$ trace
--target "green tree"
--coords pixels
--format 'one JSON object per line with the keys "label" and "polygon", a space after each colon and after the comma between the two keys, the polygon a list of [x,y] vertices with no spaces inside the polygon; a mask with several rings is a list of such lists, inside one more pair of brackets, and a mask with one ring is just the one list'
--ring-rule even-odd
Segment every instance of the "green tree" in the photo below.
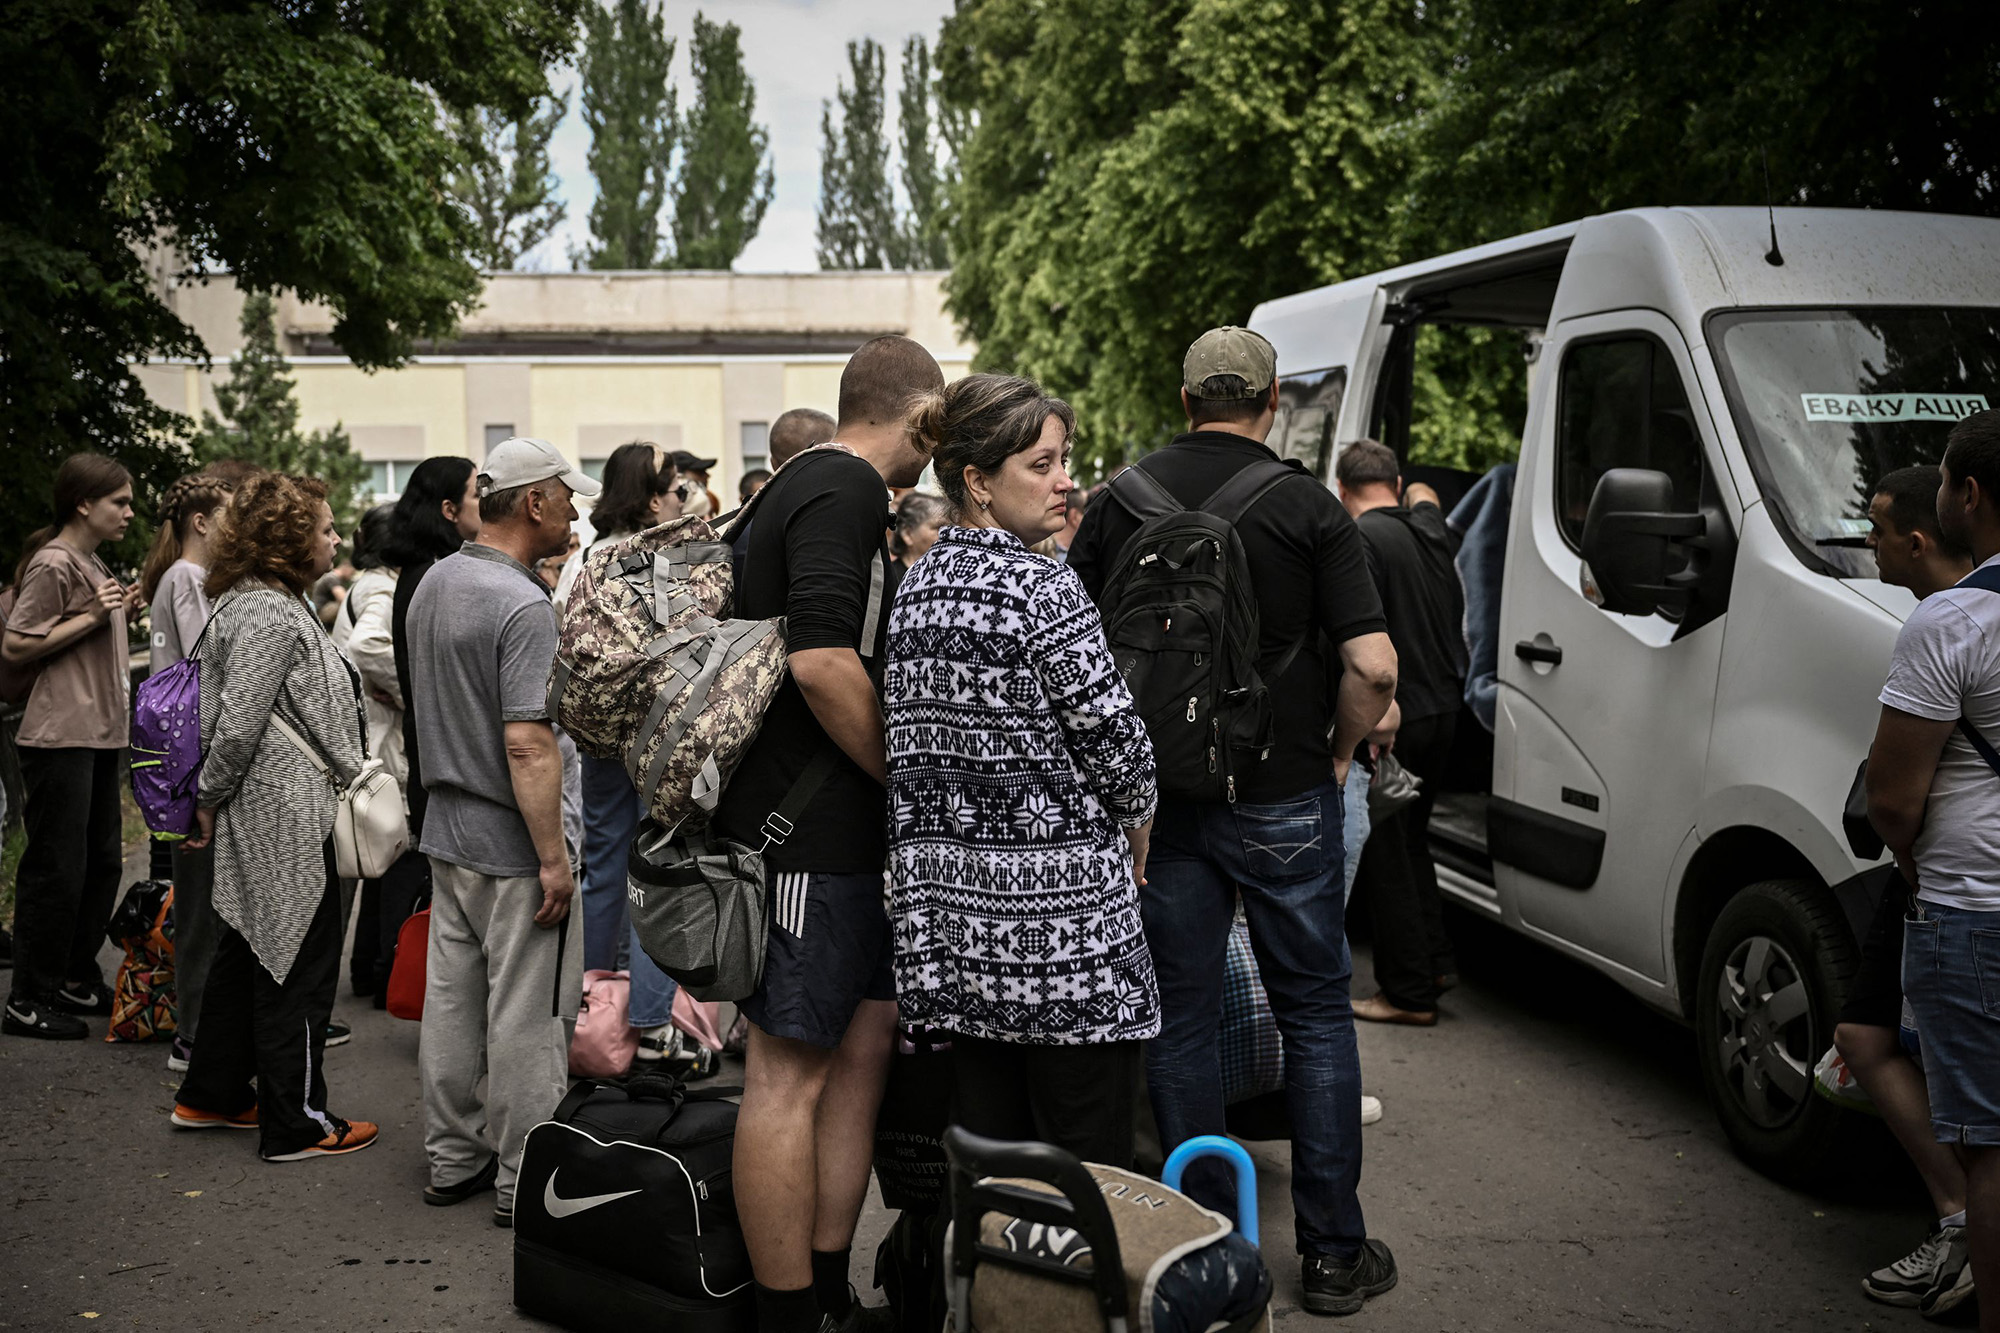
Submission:
{"label": "green tree", "polygon": [[1416,163],[1402,224],[1414,244],[1447,249],[1604,211],[1635,206],[1786,203],[1991,213],[2000,194],[2000,29],[1986,0],[1939,0],[1918,6],[1873,0],[1828,6],[1808,0],[1692,0],[1671,4],[1608,4],[1598,0],[1456,0],[1448,12],[1453,62],[1431,109],[1408,124]]}
{"label": "green tree", "polygon": [[902,227],[897,265],[902,267],[936,269],[949,267],[946,224],[947,177],[939,162],[939,144],[932,111],[937,93],[930,51],[923,37],[913,36],[905,42],[902,65],[903,81],[899,96],[899,125],[902,161],[901,176],[910,211]]}
{"label": "green tree", "polygon": [[220,415],[205,411],[192,447],[197,466],[228,458],[242,458],[268,470],[317,477],[327,484],[336,527],[349,540],[366,497],[361,493],[368,471],[341,426],[306,433],[299,429],[295,386],[278,346],[273,297],[267,291],[246,291],[240,321],[243,343],[232,364],[227,380],[215,386]]}
{"label": "green tree", "polygon": [[517,117],[489,108],[453,113],[452,124],[462,160],[452,179],[452,194],[471,212],[478,238],[474,253],[483,268],[495,271],[512,270],[522,256],[546,240],[560,224],[566,212],[551,168],[548,149],[554,131],[567,111],[567,95],[539,100],[528,115]]}
{"label": "green tree", "polygon": [[818,260],[822,269],[876,269],[891,266],[899,248],[898,219],[888,167],[890,149],[884,131],[885,69],[883,49],[870,38],[847,46],[852,82],[838,84],[839,124],[835,126],[832,101],[822,105],[821,196],[817,218]]}
{"label": "green tree", "polygon": [[293,289],[334,309],[338,343],[361,366],[399,365],[418,340],[446,336],[480,293],[472,224],[446,193],[458,156],[441,112],[493,105],[518,115],[547,90],[546,67],[567,57],[584,0],[429,0],[422,4],[286,5],[230,0],[13,0],[0,27],[0,60],[27,80],[0,103],[0,179],[7,182],[7,206],[0,210],[0,496],[0,552],[13,552],[40,516],[59,459],[82,448],[116,454],[150,494],[184,464],[187,420],[149,400],[130,366],[150,358],[202,357],[202,340],[167,304],[178,270],[229,269],[250,286]]}
{"label": "green tree", "polygon": [[947,104],[973,125],[962,147],[950,225],[953,268],[946,285],[951,309],[977,342],[981,366],[1033,374],[1072,400],[1080,416],[1079,451],[1101,464],[1159,444],[1181,426],[1176,392],[1184,347],[1204,327],[1246,320],[1256,301],[1376,268],[1401,256],[1386,220],[1408,166],[1405,146],[1391,131],[1407,108],[1428,98],[1444,55],[1435,21],[1402,0],[1350,0],[1272,8],[1242,0],[967,0],[944,25],[940,56]]}
{"label": "green tree", "polygon": [[673,191],[673,267],[697,269],[728,269],[756,233],[773,196],[774,179],[769,157],[767,128],[755,122],[755,89],[742,64],[739,29],[732,23],[713,24],[696,12],[691,53],[695,97],[684,126],[682,163]]}
{"label": "green tree", "polygon": [[672,158],[678,133],[676,93],[666,79],[676,43],[665,35],[663,13],[649,0],[619,0],[612,10],[593,6],[586,11],[581,106],[592,139],[587,161],[599,191],[589,217],[592,244],[574,258],[586,267],[602,270],[651,268],[662,259],[661,212],[667,201]]}

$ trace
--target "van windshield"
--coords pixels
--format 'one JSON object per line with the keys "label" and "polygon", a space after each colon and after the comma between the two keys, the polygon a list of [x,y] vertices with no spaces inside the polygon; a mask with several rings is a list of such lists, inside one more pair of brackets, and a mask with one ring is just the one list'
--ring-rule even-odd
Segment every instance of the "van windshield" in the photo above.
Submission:
{"label": "van windshield", "polygon": [[2000,309],[1857,308],[1842,310],[1731,311],[1711,316],[1708,331],[1733,416],[1762,492],[1782,531],[1809,568],[1841,577],[1875,578],[1877,566],[1864,544],[1869,500],[1876,479],[1900,467],[1938,463],[1952,423],[2000,402]]}

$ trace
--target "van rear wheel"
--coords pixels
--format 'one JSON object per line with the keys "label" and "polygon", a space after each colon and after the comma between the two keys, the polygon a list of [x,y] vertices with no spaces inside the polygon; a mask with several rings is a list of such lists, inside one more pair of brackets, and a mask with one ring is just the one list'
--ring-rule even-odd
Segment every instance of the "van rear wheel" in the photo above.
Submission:
{"label": "van rear wheel", "polygon": [[1830,1044],[1838,1010],[1857,965],[1857,951],[1846,924],[1833,903],[1811,883],[1799,880],[1771,880],[1750,885],[1728,901],[1710,931],[1696,981],[1696,1035],[1704,1082],[1727,1135],[1741,1156],[1767,1175],[1799,1186],[1820,1183],[1833,1173],[1852,1137],[1861,1132],[1860,1117],[1815,1094],[1812,1070]]}

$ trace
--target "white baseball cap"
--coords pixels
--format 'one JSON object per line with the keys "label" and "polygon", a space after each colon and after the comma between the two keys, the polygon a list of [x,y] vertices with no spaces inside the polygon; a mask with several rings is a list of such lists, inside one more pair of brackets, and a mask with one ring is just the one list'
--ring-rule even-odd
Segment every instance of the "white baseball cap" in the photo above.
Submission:
{"label": "white baseball cap", "polygon": [[595,498],[601,491],[600,483],[590,478],[571,462],[550,442],[532,437],[511,437],[492,447],[477,473],[477,495],[482,496],[558,477],[576,494]]}

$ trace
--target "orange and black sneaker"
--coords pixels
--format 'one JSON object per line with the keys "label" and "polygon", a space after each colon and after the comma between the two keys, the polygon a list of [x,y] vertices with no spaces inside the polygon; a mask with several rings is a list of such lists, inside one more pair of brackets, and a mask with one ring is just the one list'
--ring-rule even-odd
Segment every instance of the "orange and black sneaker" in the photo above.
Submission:
{"label": "orange and black sneaker", "polygon": [[217,1128],[256,1129],[259,1125],[258,1107],[254,1104],[244,1111],[233,1114],[216,1113],[176,1103],[169,1119],[175,1127],[185,1129],[212,1129]]}
{"label": "orange and black sneaker", "polygon": [[288,1162],[355,1152],[367,1147],[375,1141],[379,1131],[376,1124],[364,1121],[349,1122],[338,1118],[328,1117],[334,1129],[316,1143],[292,1152],[262,1155],[267,1162]]}

